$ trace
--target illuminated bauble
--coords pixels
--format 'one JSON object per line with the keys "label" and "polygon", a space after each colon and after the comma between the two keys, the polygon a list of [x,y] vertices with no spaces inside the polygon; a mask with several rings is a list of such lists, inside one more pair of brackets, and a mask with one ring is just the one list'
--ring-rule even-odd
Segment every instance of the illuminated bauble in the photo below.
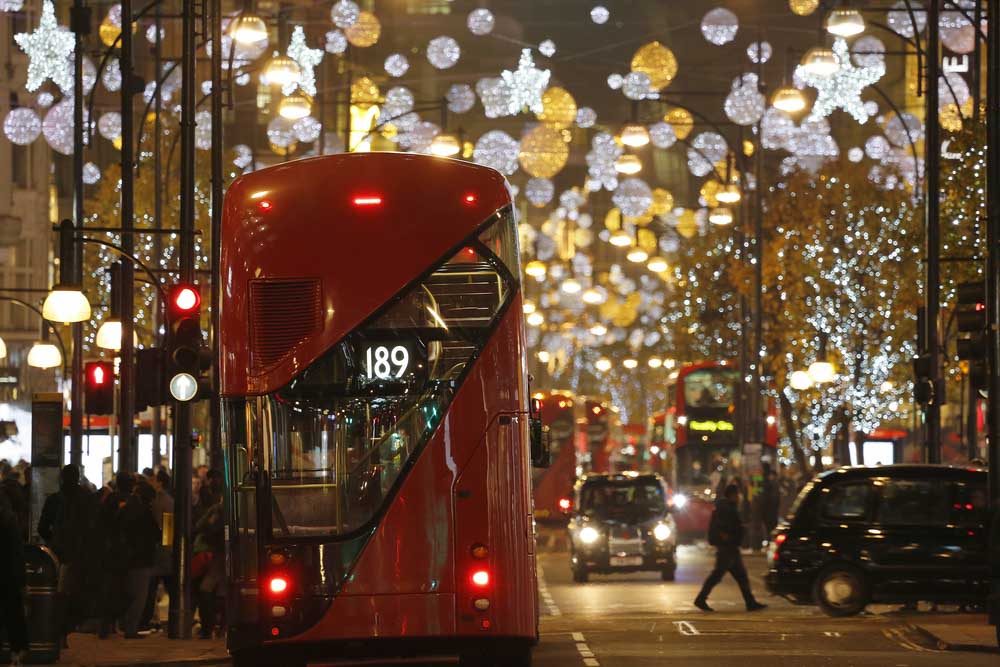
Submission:
{"label": "illuminated bauble", "polygon": [[440,132],[440,127],[432,122],[426,121],[419,122],[409,131],[399,135],[397,139],[400,146],[415,152],[425,152],[429,153],[434,139]]}
{"label": "illuminated bauble", "polygon": [[476,98],[475,92],[472,87],[467,84],[453,84],[449,88],[445,96],[447,103],[448,110],[453,113],[465,113],[471,110],[475,104]]}
{"label": "illuminated bauble", "polygon": [[704,182],[701,187],[699,192],[701,200],[708,206],[715,206],[719,203],[716,197],[722,185],[716,179],[709,179]]}
{"label": "illuminated bauble", "polygon": [[602,25],[609,21],[610,13],[606,7],[598,5],[591,9],[590,14],[591,19],[595,24]]}
{"label": "illuminated bauble", "polygon": [[701,32],[706,40],[716,45],[723,45],[734,40],[738,31],[739,23],[738,17],[731,11],[722,7],[718,7],[706,13],[701,21]]}
{"label": "illuminated bauble", "polygon": [[426,56],[428,61],[433,67],[443,70],[453,67],[459,60],[461,53],[460,47],[456,40],[447,36],[439,36],[429,41],[426,51]]}
{"label": "illuminated bauble", "polygon": [[875,161],[879,161],[886,157],[891,152],[891,146],[886,138],[881,135],[875,135],[867,139],[865,143],[864,150],[868,157]]}
{"label": "illuminated bauble", "polygon": [[950,104],[959,108],[971,99],[971,95],[968,83],[964,77],[957,73],[949,72],[938,78],[939,110]]}
{"label": "illuminated bauble", "polygon": [[554,194],[554,185],[550,179],[546,178],[532,178],[527,183],[525,187],[525,196],[531,204],[539,207],[544,206],[550,202]]}
{"label": "illuminated bauble", "polygon": [[[5,12],[10,13],[22,11],[24,3],[23,0],[0,0],[0,12]],[[0,354],[0,358],[6,356],[6,348],[3,346],[4,353]]]}
{"label": "illuminated bauble", "polygon": [[247,144],[238,144],[232,148],[234,152],[233,164],[241,169],[245,169],[251,166],[254,158],[252,149]]}
{"label": "illuminated bauble", "polygon": [[[115,25],[106,18],[100,23],[98,31],[99,37],[105,47],[113,47],[121,34],[121,29],[120,25]],[[120,16],[120,5],[116,5],[112,7],[119,7],[119,18]]]}
{"label": "illuminated bauble", "polygon": [[346,36],[341,30],[334,30],[332,31],[328,31],[325,36],[325,49],[328,53],[335,54],[342,54],[348,48],[348,41]]}
{"label": "illuminated bauble", "polygon": [[632,72],[645,74],[648,78],[651,90],[659,90],[669,86],[677,73],[677,62],[672,50],[657,41],[653,41],[640,47],[633,56],[630,66]]}
{"label": "illuminated bauble", "polygon": [[546,39],[540,43],[538,49],[541,54],[546,57],[551,58],[556,52],[556,46],[554,42],[550,39]]}
{"label": "illuminated bauble", "polygon": [[755,124],[762,117],[766,107],[766,97],[758,90],[758,78],[756,74],[748,73],[737,79],[733,82],[731,89],[724,102],[724,111],[730,120],[740,126],[747,126]]}
{"label": "illuminated bauble", "polygon": [[697,234],[699,226],[694,211],[685,208],[678,218],[675,227],[678,233],[685,238],[692,238]]}
{"label": "illuminated bauble", "polygon": [[23,146],[31,143],[36,140],[42,131],[42,122],[38,115],[33,109],[26,107],[12,108],[5,118],[3,128],[5,136],[14,144]]}
{"label": "illuminated bauble", "polygon": [[210,111],[205,110],[195,113],[195,121],[196,125],[194,134],[195,136],[195,147],[199,150],[207,150],[211,149],[212,141],[212,115]]}
{"label": "illuminated bauble", "polygon": [[54,95],[51,93],[46,91],[42,91],[37,94],[36,99],[37,104],[39,108],[46,109],[50,107],[54,103],[55,99]]}
{"label": "illuminated bauble", "polygon": [[726,157],[728,146],[724,138],[718,133],[709,131],[700,133],[695,137],[687,151],[687,160],[689,171],[696,176],[705,176],[714,170],[714,164]]}
{"label": "illuminated bauble", "polygon": [[575,121],[578,127],[586,129],[587,128],[593,127],[597,120],[597,115],[595,110],[589,107],[580,107],[577,112]]}
{"label": "illuminated bauble", "polygon": [[110,58],[105,65],[105,69],[102,71],[101,76],[102,85],[110,92],[116,92],[120,90],[122,80],[119,62],[118,58]]}
{"label": "illuminated bauble", "polygon": [[561,132],[551,127],[540,124],[528,131],[522,138],[520,144],[519,162],[524,171],[535,178],[553,178],[565,165],[569,156],[569,146],[564,140]]}
{"label": "illuminated bauble", "polygon": [[854,146],[848,150],[847,155],[849,161],[855,163],[860,162],[864,157],[864,151],[862,148]]}
{"label": "illuminated bauble", "polygon": [[99,118],[97,126],[99,134],[104,138],[110,141],[113,141],[121,137],[122,123],[121,115],[118,111],[104,112]]}
{"label": "illuminated bauble", "polygon": [[345,29],[355,25],[359,19],[361,13],[360,6],[351,0],[338,0],[332,7],[330,13],[331,20],[338,28]]}
{"label": "illuminated bauble", "polygon": [[694,125],[694,120],[690,112],[685,109],[678,107],[673,107],[664,116],[664,121],[670,123],[673,127],[675,135],[678,140],[683,140],[687,138],[693,129]]}
{"label": "illuminated bauble", "polygon": [[101,175],[101,171],[99,167],[92,162],[88,162],[83,165],[82,174],[82,179],[85,185],[93,185],[100,181]]}
{"label": "illuminated bauble", "polygon": [[476,163],[493,168],[508,177],[517,171],[518,165],[519,143],[507,133],[500,130],[491,130],[480,137],[476,143],[473,152],[473,159]]}
{"label": "illuminated bauble", "polygon": [[46,141],[52,149],[64,155],[73,155],[73,99],[67,97],[50,108],[46,114],[42,124],[42,132]]}
{"label": "illuminated bauble", "polygon": [[318,139],[323,125],[315,118],[311,116],[307,116],[296,121],[293,125],[292,130],[297,141],[309,143]]}
{"label": "illuminated bauble", "polygon": [[650,140],[653,145],[658,148],[665,149],[671,147],[675,143],[677,139],[674,128],[671,124],[663,121],[651,125],[648,129]]}
{"label": "illuminated bauble", "polygon": [[411,111],[415,102],[413,94],[407,87],[397,86],[392,88],[386,93],[384,103],[380,109],[380,119],[384,120],[389,119],[397,118]]}
{"label": "illuminated bauble", "polygon": [[381,25],[378,19],[373,13],[366,11],[361,11],[356,22],[352,25],[344,30],[345,35],[350,44],[357,47],[366,48],[372,46],[378,42],[381,32]]}
{"label": "illuminated bauble", "polygon": [[808,372],[800,370],[793,372],[789,377],[789,384],[791,388],[797,391],[802,391],[807,390],[813,386],[813,381]]}
{"label": "illuminated bauble", "polygon": [[[964,11],[946,10],[941,12],[939,22],[941,44],[950,51],[959,54],[969,54],[975,49],[976,39],[976,31],[973,23],[966,17],[974,15],[975,7],[975,0],[957,0],[956,5]],[[981,24],[985,33],[986,23],[984,18]]]}
{"label": "illuminated bauble", "polygon": [[371,78],[367,76],[361,76],[353,81],[351,85],[351,103],[366,107],[379,103],[381,97],[381,93],[378,84]]}
{"label": "illuminated bauble", "polygon": [[484,108],[484,115],[488,118],[497,118],[508,115],[508,102],[510,91],[509,87],[500,77],[487,77],[477,81],[475,88]]}
{"label": "illuminated bauble", "polygon": [[851,47],[852,58],[855,64],[860,67],[873,67],[884,66],[886,48],[883,42],[879,39],[871,35],[866,35],[855,40]]}
{"label": "illuminated bauble", "polygon": [[601,372],[605,372],[609,371],[612,367],[612,363],[608,358],[602,357],[595,362],[595,368]]}
{"label": "illuminated bauble", "polygon": [[388,56],[384,63],[384,69],[386,73],[393,77],[400,77],[406,74],[409,68],[409,63],[407,58],[403,54],[395,53]]}
{"label": "illuminated bauble", "polygon": [[795,14],[801,16],[807,16],[812,14],[819,7],[819,0],[789,0],[789,9]]}
{"label": "illuminated bauble", "polygon": [[579,247],[584,248],[589,246],[593,243],[594,235],[590,229],[581,229],[579,228],[574,231],[573,236],[575,244]]}
{"label": "illuminated bauble", "polygon": [[295,143],[294,126],[295,121],[280,116],[276,116],[268,124],[266,132],[270,143],[280,148],[287,148]]}
{"label": "illuminated bauble", "polygon": [[93,62],[88,56],[84,56],[82,60],[82,66],[83,74],[82,79],[84,91],[85,94],[89,94],[96,83],[97,79],[97,73],[96,68]]}
{"label": "illuminated bauble", "polygon": [[923,126],[921,122],[915,115],[908,112],[903,112],[901,117],[893,113],[885,122],[884,131],[885,135],[894,146],[901,147],[909,147],[911,142],[915,143],[919,141],[923,138]]}
{"label": "illuminated bauble", "polygon": [[649,76],[642,72],[631,72],[624,77],[621,89],[624,96],[631,100],[642,100],[648,98],[653,91]]}
{"label": "illuminated bauble", "polygon": [[[913,38],[917,34],[923,33],[926,26],[926,12],[922,7],[916,8],[911,12],[908,8],[909,0],[898,0],[887,14],[888,27],[897,34],[907,39]],[[914,28],[914,22],[916,26],[916,32]]]}
{"label": "illuminated bauble", "polygon": [[543,111],[537,115],[538,120],[557,129],[566,129],[575,121],[577,113],[577,105],[572,95],[563,88],[555,86],[547,89],[542,96]]}
{"label": "illuminated bauble", "polygon": [[620,74],[614,73],[609,75],[607,79],[607,84],[610,89],[614,90],[618,90],[622,87],[624,79]]}
{"label": "illuminated bauble", "polygon": [[479,8],[470,12],[467,19],[467,26],[471,33],[480,36],[487,35],[493,31],[495,24],[495,17],[489,9]]}
{"label": "illuminated bauble", "polygon": [[746,53],[751,62],[758,64],[762,64],[768,62],[772,55],[773,50],[771,44],[765,40],[758,42],[752,42],[747,48]]}
{"label": "illuminated bauble", "polygon": [[638,217],[644,215],[653,203],[653,194],[647,183],[640,178],[626,178],[621,181],[612,196],[612,201],[625,217]]}
{"label": "illuminated bauble", "polygon": [[674,203],[674,199],[671,192],[663,188],[653,188],[652,195],[652,202],[649,208],[649,212],[654,215],[664,215],[668,213],[673,209]]}

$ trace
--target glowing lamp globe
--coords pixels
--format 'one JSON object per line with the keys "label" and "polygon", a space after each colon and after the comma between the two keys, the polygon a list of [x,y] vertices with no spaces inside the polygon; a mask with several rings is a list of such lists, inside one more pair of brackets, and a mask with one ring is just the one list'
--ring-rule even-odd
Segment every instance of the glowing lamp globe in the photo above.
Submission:
{"label": "glowing lamp globe", "polygon": [[801,61],[801,65],[804,71],[821,76],[829,76],[837,72],[840,68],[840,63],[837,57],[831,49],[824,47],[814,47],[807,52],[803,57]]}
{"label": "glowing lamp globe", "polygon": [[663,364],[663,360],[657,356],[653,356],[647,360],[647,364],[650,368],[655,369],[661,368]]}
{"label": "glowing lamp globe", "polygon": [[741,193],[739,187],[735,184],[730,184],[725,186],[724,186],[716,193],[715,197],[718,202],[726,204],[738,203],[741,199]]}
{"label": "glowing lamp globe", "polygon": [[87,321],[91,316],[91,307],[86,297],[79,288],[67,286],[56,286],[47,296],[43,304],[42,311],[43,317],[49,321],[61,322],[66,324]]}
{"label": "glowing lamp globe", "polygon": [[661,273],[665,271],[669,268],[668,262],[663,258],[659,256],[652,256],[647,263],[647,269],[655,273]]}
{"label": "glowing lamp globe", "polygon": [[634,175],[638,173],[642,170],[642,165],[641,160],[637,156],[629,154],[625,154],[616,159],[614,164],[615,170],[619,173],[625,175]]}
{"label": "glowing lamp globe", "polygon": [[811,363],[807,371],[811,380],[816,384],[827,384],[834,381],[836,377],[836,372],[833,364],[823,361],[818,361]]}
{"label": "glowing lamp globe", "polygon": [[624,230],[620,229],[612,233],[609,238],[609,243],[617,247],[624,247],[632,244],[632,238],[630,234]]}
{"label": "glowing lamp globe", "polygon": [[732,224],[733,220],[733,215],[731,210],[726,207],[716,207],[709,212],[709,222],[713,224],[722,226]]}
{"label": "glowing lamp globe", "polygon": [[174,375],[170,381],[169,386],[170,393],[176,400],[184,402],[190,401],[196,396],[198,389],[198,382],[190,373],[183,372]]}
{"label": "glowing lamp globe", "polygon": [[649,144],[650,140],[649,132],[644,125],[637,123],[629,123],[622,127],[620,135],[620,139],[623,145],[635,148],[640,148]]}
{"label": "glowing lamp globe", "polygon": [[546,364],[548,363],[551,357],[550,353],[545,350],[541,350],[536,355],[539,361]]}
{"label": "glowing lamp globe", "polygon": [[610,360],[606,358],[601,358],[595,362],[595,367],[598,371],[602,372],[606,372],[610,370],[612,366],[612,364]]}
{"label": "glowing lamp globe", "polygon": [[281,100],[278,111],[281,117],[291,120],[299,120],[308,116],[311,112],[312,104],[310,99],[306,95],[299,93],[294,93]]}
{"label": "glowing lamp globe", "polygon": [[430,152],[434,155],[440,157],[451,157],[459,153],[462,149],[462,145],[458,138],[452,134],[443,133],[436,136],[433,140],[430,146]]}
{"label": "glowing lamp globe", "polygon": [[772,106],[777,109],[789,113],[797,113],[805,109],[806,105],[806,100],[802,92],[795,88],[790,86],[785,86],[778,89],[775,93],[772,99]]}
{"label": "glowing lamp globe", "polygon": [[626,256],[627,260],[634,263],[644,263],[648,258],[648,253],[640,247],[637,246],[630,249]]}
{"label": "glowing lamp globe", "polygon": [[7,354],[7,349],[5,341],[0,337],[0,359],[6,358]]}
{"label": "glowing lamp globe", "polygon": [[607,327],[601,323],[597,323],[590,328],[589,331],[592,335],[600,337],[606,335],[608,331]]}
{"label": "glowing lamp globe", "polygon": [[825,28],[829,33],[839,37],[851,37],[861,33],[865,30],[865,23],[863,18],[860,13],[856,9],[846,8],[838,8],[830,12],[825,21]]}
{"label": "glowing lamp globe", "polygon": [[114,350],[116,351],[121,349],[122,330],[122,324],[120,319],[116,318],[109,318],[102,323],[97,332],[95,341],[97,346],[103,349]]}
{"label": "glowing lamp globe", "polygon": [[522,306],[522,310],[525,315],[528,315],[536,311],[536,306],[534,302],[530,301],[525,301]]}
{"label": "glowing lamp globe", "polygon": [[540,278],[546,276],[547,268],[545,263],[537,259],[528,262],[525,266],[524,269],[525,274],[536,278]]}
{"label": "glowing lamp globe", "polygon": [[234,19],[229,27],[230,36],[237,42],[241,44],[255,44],[268,39],[268,32],[267,27],[263,19],[258,16],[250,14],[245,14]]}
{"label": "glowing lamp globe", "polygon": [[637,360],[633,358],[626,358],[622,363],[625,368],[631,370],[637,368],[638,364]]}
{"label": "glowing lamp globe", "polygon": [[62,364],[62,356],[58,347],[54,344],[43,341],[37,341],[31,348],[28,353],[27,362],[29,366],[41,369],[45,369],[57,367]]}
{"label": "glowing lamp globe", "polygon": [[789,379],[789,383],[792,389],[799,391],[803,391],[812,387],[813,383],[812,379],[807,371],[798,370],[792,373]]}
{"label": "glowing lamp globe", "polygon": [[264,76],[268,84],[284,86],[300,83],[301,79],[301,69],[297,62],[288,56],[280,55],[275,55],[268,63],[264,72]]}
{"label": "glowing lamp globe", "polygon": [[579,293],[582,289],[582,287],[578,280],[574,278],[568,278],[563,282],[561,287],[563,291],[569,294],[575,294]]}
{"label": "glowing lamp globe", "polygon": [[541,313],[536,311],[532,313],[526,318],[526,322],[531,326],[537,327],[542,325],[544,322],[544,317]]}
{"label": "glowing lamp globe", "polygon": [[591,287],[584,291],[581,298],[585,303],[592,304],[601,304],[606,300],[604,294],[599,290],[593,287]]}

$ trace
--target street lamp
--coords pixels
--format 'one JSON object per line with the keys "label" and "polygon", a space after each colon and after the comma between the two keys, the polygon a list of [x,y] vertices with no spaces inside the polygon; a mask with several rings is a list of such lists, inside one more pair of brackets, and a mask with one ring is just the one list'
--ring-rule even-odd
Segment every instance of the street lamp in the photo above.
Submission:
{"label": "street lamp", "polygon": [[268,32],[267,27],[263,19],[258,16],[251,14],[246,14],[234,18],[229,27],[230,36],[237,42],[241,44],[255,44],[268,39]]}
{"label": "street lamp", "polygon": [[529,300],[523,302],[522,308],[523,314],[528,315],[535,312],[536,306],[534,302]]}
{"label": "street lamp", "polygon": [[733,220],[733,212],[727,207],[717,207],[712,209],[709,214],[709,222],[716,225],[723,226],[732,224]]}
{"label": "street lamp", "polygon": [[7,354],[7,349],[6,344],[2,337],[0,337],[0,359],[6,358]]}
{"label": "street lamp", "polygon": [[435,136],[431,144],[430,149],[431,154],[440,157],[451,157],[458,154],[461,150],[462,146],[461,142],[458,137],[453,134],[447,133],[442,133]]}
{"label": "street lamp", "polygon": [[642,169],[642,164],[638,156],[630,154],[625,154],[616,159],[614,166],[616,171],[624,175],[633,175],[639,173]]}
{"label": "street lamp", "polygon": [[726,204],[738,203],[741,199],[741,193],[738,185],[734,183],[731,183],[723,186],[716,194],[715,197],[718,202]]}
{"label": "street lamp", "polygon": [[638,246],[633,246],[626,255],[627,260],[634,263],[644,263],[648,258],[648,252]]}
{"label": "street lamp", "polygon": [[626,358],[623,362],[623,366],[627,369],[632,370],[638,367],[638,361],[633,358]]}
{"label": "street lamp", "polygon": [[544,322],[544,317],[541,313],[537,311],[530,314],[526,319],[527,324],[531,326],[536,327],[541,326]]}
{"label": "street lamp", "polygon": [[547,271],[547,267],[545,263],[537,259],[529,261],[525,266],[524,269],[525,274],[532,277],[539,278],[539,279],[545,276]]}
{"label": "street lamp", "polygon": [[783,86],[775,91],[772,101],[772,106],[777,109],[789,113],[796,113],[802,111],[806,106],[806,101],[801,91],[791,86]]}
{"label": "street lamp", "polygon": [[612,363],[609,359],[602,357],[595,362],[595,367],[598,371],[602,372],[606,372],[610,370],[612,366]]}
{"label": "street lamp", "polygon": [[122,324],[120,318],[114,317],[110,317],[103,321],[97,332],[95,341],[97,346],[103,349],[118,351],[121,349],[122,332]]}
{"label": "street lamp", "polygon": [[629,233],[622,229],[613,231],[609,238],[609,243],[617,247],[624,247],[632,244],[632,237]]}
{"label": "street lamp", "polygon": [[30,349],[27,358],[27,362],[29,366],[41,369],[45,369],[57,367],[62,364],[62,355],[59,348],[50,342],[48,325],[43,321],[41,329],[41,336],[40,340],[36,341]]}
{"label": "street lamp", "polygon": [[828,32],[836,36],[845,38],[854,36],[861,33],[865,30],[865,23],[863,18],[860,13],[856,9],[848,8],[838,8],[830,12],[825,21],[825,27]]}
{"label": "street lamp", "polygon": [[568,277],[562,284],[561,288],[565,293],[570,294],[577,294],[582,290],[582,286],[578,280],[573,277]]}
{"label": "street lamp", "polygon": [[595,323],[588,331],[593,335],[599,337],[606,335],[608,331],[607,327],[601,323]]}
{"label": "street lamp", "polygon": [[312,102],[308,95],[300,92],[296,92],[289,95],[282,99],[279,105],[278,112],[280,116],[290,120],[299,120],[306,117],[311,113],[312,107]]}
{"label": "street lamp", "polygon": [[264,76],[268,84],[283,86],[293,84],[298,84],[301,80],[301,69],[296,61],[287,56],[281,55],[275,55],[268,63],[264,71]]}
{"label": "street lamp", "polygon": [[640,148],[649,144],[650,140],[649,132],[645,126],[639,123],[628,123],[622,127],[620,135],[621,142],[625,145],[634,148]]}
{"label": "street lamp", "polygon": [[668,262],[663,257],[657,256],[652,256],[648,261],[646,266],[649,271],[656,273],[661,273],[665,271],[669,268]]}
{"label": "street lamp", "polygon": [[807,52],[803,57],[801,61],[801,66],[806,72],[822,76],[829,76],[837,72],[840,68],[840,63],[837,57],[831,49],[824,47],[814,47]]}
{"label": "street lamp", "polygon": [[43,317],[48,320],[67,324],[86,321],[91,318],[91,307],[89,302],[78,286],[60,284],[55,286],[47,296],[42,307]]}
{"label": "street lamp", "polygon": [[813,387],[813,381],[808,372],[803,370],[799,370],[792,373],[789,379],[789,383],[792,388],[797,391],[803,391]]}
{"label": "street lamp", "polygon": [[605,295],[599,290],[592,286],[583,292],[581,297],[584,302],[593,305],[602,303],[606,301]]}
{"label": "street lamp", "polygon": [[832,363],[825,361],[814,361],[809,367],[807,373],[812,382],[818,385],[833,382],[836,377],[836,372]]}
{"label": "street lamp", "polygon": [[655,356],[648,358],[647,362],[648,366],[653,369],[660,369],[663,365],[663,361],[660,357]]}

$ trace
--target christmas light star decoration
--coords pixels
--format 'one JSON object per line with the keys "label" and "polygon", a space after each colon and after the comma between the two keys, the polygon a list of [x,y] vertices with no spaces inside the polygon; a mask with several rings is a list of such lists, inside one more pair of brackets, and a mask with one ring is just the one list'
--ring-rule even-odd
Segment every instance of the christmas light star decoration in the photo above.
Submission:
{"label": "christmas light star decoration", "polygon": [[535,66],[530,49],[523,49],[520,58],[517,70],[504,70],[501,74],[501,79],[509,86],[510,96],[507,102],[508,115],[516,115],[526,108],[535,113],[543,112],[542,94],[547,87],[550,76],[550,71],[546,69],[539,69]]}
{"label": "christmas light star decoration", "polygon": [[885,64],[878,64],[868,67],[859,67],[852,64],[846,40],[839,38],[834,43],[833,50],[840,63],[840,69],[833,74],[825,75],[810,73],[801,66],[796,68],[795,76],[801,81],[817,90],[817,97],[808,120],[817,120],[827,116],[834,110],[839,108],[850,114],[858,123],[863,124],[868,120],[869,115],[860,96],[864,89],[880,80],[885,73]]}
{"label": "christmas light star decoration", "polygon": [[301,76],[298,83],[289,83],[282,87],[283,95],[289,95],[295,91],[296,87],[311,96],[315,96],[317,92],[315,82],[314,68],[322,61],[324,50],[307,47],[304,30],[301,26],[295,26],[286,54],[297,62],[301,71]]}
{"label": "christmas light star decoration", "polygon": [[29,60],[27,79],[25,87],[30,93],[36,90],[47,80],[51,80],[65,92],[73,89],[73,74],[70,66],[75,44],[75,39],[72,33],[58,26],[55,16],[53,3],[49,0],[44,0],[38,29],[32,33],[20,33],[15,36],[15,41],[28,56]]}

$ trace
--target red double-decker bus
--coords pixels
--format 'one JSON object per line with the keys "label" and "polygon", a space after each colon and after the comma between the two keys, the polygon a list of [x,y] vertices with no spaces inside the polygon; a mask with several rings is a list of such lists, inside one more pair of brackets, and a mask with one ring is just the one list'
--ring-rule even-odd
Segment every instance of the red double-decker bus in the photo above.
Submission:
{"label": "red double-decker bus", "polygon": [[221,389],[229,490],[229,647],[236,665],[299,665],[335,658],[412,655],[457,656],[468,665],[529,665],[538,623],[530,486],[531,455],[542,461],[540,425],[530,415],[515,222],[508,185],[496,171],[462,162],[417,155],[373,153],[317,157],[266,169],[236,179],[226,196],[222,228]]}

